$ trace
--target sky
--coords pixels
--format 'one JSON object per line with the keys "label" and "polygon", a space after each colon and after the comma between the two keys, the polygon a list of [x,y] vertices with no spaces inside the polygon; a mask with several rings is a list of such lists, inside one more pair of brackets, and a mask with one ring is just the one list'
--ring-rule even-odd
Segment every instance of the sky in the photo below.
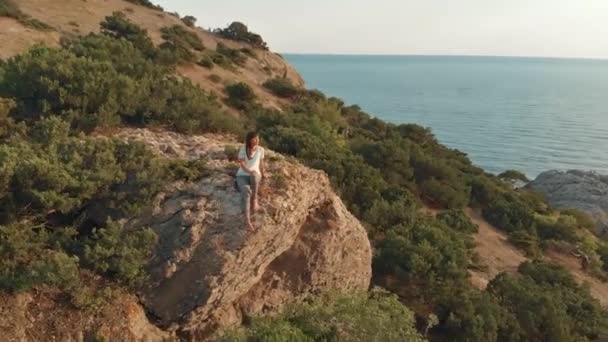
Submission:
{"label": "sky", "polygon": [[284,53],[433,55],[470,55],[608,58],[608,0],[217,0],[211,1],[189,0],[152,0],[171,12],[176,11],[182,16],[193,15],[198,19],[197,25],[206,28],[224,27],[232,21],[242,21],[254,32],[261,34],[273,51]]}

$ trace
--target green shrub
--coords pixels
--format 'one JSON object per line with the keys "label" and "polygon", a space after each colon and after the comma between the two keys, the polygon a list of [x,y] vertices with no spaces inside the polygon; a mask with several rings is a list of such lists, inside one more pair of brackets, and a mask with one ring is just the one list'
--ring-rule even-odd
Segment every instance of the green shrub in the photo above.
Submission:
{"label": "green shrub", "polygon": [[536,222],[538,237],[544,240],[551,240],[549,239],[560,240],[570,242],[578,242],[577,232],[577,222],[575,218],[568,216],[562,216],[555,220],[541,220],[537,219]]}
{"label": "green shrub", "polygon": [[473,233],[477,233],[479,227],[473,223],[463,210],[457,209],[453,209],[451,210],[445,211],[437,215],[437,219],[441,221],[451,228],[459,232],[472,234]]}
{"label": "green shrub", "polygon": [[245,47],[246,48],[241,48],[239,51],[244,54],[252,58],[257,58],[257,57],[256,53],[252,49]]}
{"label": "green shrub", "polygon": [[102,33],[116,39],[124,38],[129,41],[147,57],[153,57],[155,54],[155,48],[153,42],[148,36],[147,31],[129,20],[123,12],[113,12],[112,16],[107,16],[101,24]]}
{"label": "green shrub", "polygon": [[292,98],[300,94],[300,90],[292,84],[290,80],[285,78],[274,78],[266,81],[263,85],[273,93],[277,96],[285,98]]}
{"label": "green shrub", "polygon": [[145,6],[145,7],[160,11],[163,11],[163,8],[160,6],[154,4],[149,0],[125,0],[127,1],[134,4]]}
{"label": "green shrub", "polygon": [[246,61],[247,60],[246,56],[241,53],[239,49],[233,49],[221,42],[217,42],[216,52],[219,54],[226,57],[230,62],[239,65],[243,65]]}
{"label": "green shrub", "polygon": [[234,22],[223,29],[215,29],[213,32],[224,38],[237,41],[248,43],[255,47],[267,50],[268,48],[266,43],[259,34],[254,33],[249,31],[247,26],[245,24],[238,22]]}
{"label": "green shrub", "polygon": [[199,36],[195,33],[179,25],[175,25],[170,27],[165,27],[161,29],[161,36],[165,40],[160,46],[160,48],[170,54],[176,63],[185,62],[191,62],[195,60],[195,55],[191,50],[200,51],[204,51],[204,46]]}
{"label": "green shrub", "polygon": [[242,110],[246,110],[252,108],[255,104],[256,98],[257,98],[253,90],[248,84],[241,82],[226,86],[225,90],[228,96],[228,104],[238,109]]}
{"label": "green shrub", "polygon": [[511,182],[520,181],[525,183],[529,182],[529,180],[526,175],[519,171],[515,170],[508,170],[503,172],[498,175],[498,178]]}
{"label": "green shrub", "polygon": [[369,293],[348,295],[336,293],[322,294],[303,303],[286,308],[279,316],[272,318],[263,318],[255,319],[252,324],[244,333],[225,336],[222,341],[392,341],[423,341],[422,337],[415,331],[413,313],[399,302],[396,296],[380,290],[373,290]]}
{"label": "green shrub", "polygon": [[182,22],[187,26],[192,28],[193,27],[195,26],[196,22],[196,18],[192,16],[186,16],[182,18]]}
{"label": "green shrub", "polygon": [[92,269],[106,274],[126,285],[134,287],[140,285],[145,280],[146,276],[144,270],[144,266],[152,253],[156,240],[156,235],[152,230],[146,229],[130,232],[116,222],[111,222],[104,228],[100,229],[86,242],[83,257],[83,263]]}
{"label": "green shrub", "polygon": [[525,252],[528,257],[540,257],[541,254],[539,240],[537,236],[530,232],[520,230],[509,232],[508,241],[513,245],[521,249]]}
{"label": "green shrub", "polygon": [[190,81],[178,78],[167,68],[155,64],[129,42],[98,36],[88,36],[69,45],[69,51],[37,47],[26,54],[10,59],[2,68],[4,76],[0,81],[0,96],[15,98],[17,106],[11,115],[18,121],[31,121],[54,114],[60,115],[75,128],[88,131],[101,126],[114,126],[120,123],[139,125],[162,125],[181,132],[214,131],[226,127],[226,119],[216,98],[207,94]]}
{"label": "green shrub", "polygon": [[573,217],[576,219],[578,225],[583,228],[587,229],[591,231],[595,231],[596,224],[590,216],[584,212],[580,210],[576,209],[565,209],[560,211],[561,215],[565,215]]}
{"label": "green shrub", "polygon": [[530,340],[534,338],[539,340],[556,341],[583,340],[599,340],[605,332],[608,325],[608,316],[601,308],[598,302],[591,297],[588,291],[578,286],[568,271],[560,267],[540,262],[527,262],[520,265],[519,270],[522,276],[518,277],[507,274],[501,274],[492,280],[488,286],[488,290],[517,322],[499,336],[499,341],[508,337],[512,340]]}
{"label": "green shrub", "polygon": [[213,69],[214,65],[214,64],[213,60],[211,56],[206,55],[202,57],[201,58],[197,63],[199,65],[208,69]]}
{"label": "green shrub", "polygon": [[74,288],[79,282],[78,258],[72,257],[60,250],[53,249],[60,233],[50,234],[43,225],[35,227],[27,223],[15,223],[5,226],[0,226],[0,290],[11,291],[26,291],[36,286],[42,285],[55,286],[65,289]]}
{"label": "green shrub", "polygon": [[386,232],[385,239],[381,241],[377,248],[377,253],[373,264],[377,272],[397,275],[410,289],[415,289],[415,293],[423,297],[417,299],[423,302],[439,298],[465,285],[468,281],[467,269],[470,262],[470,256],[469,249],[459,233],[446,227],[437,221],[419,218],[413,224],[396,226]]}
{"label": "green shrub", "polygon": [[204,159],[195,159],[191,160],[172,160],[169,164],[169,171],[171,178],[177,181],[195,181],[199,180],[205,176],[209,175],[209,170],[206,165],[207,161]]}
{"label": "green shrub", "polygon": [[536,235],[536,230],[534,217],[532,211],[523,203],[519,201],[513,196],[505,196],[492,201],[482,210],[483,216],[493,225],[508,232],[523,231]]}

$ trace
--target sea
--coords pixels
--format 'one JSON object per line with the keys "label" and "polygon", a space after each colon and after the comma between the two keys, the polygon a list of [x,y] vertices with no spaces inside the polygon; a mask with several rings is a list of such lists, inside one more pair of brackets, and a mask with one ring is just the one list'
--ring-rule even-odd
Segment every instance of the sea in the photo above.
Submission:
{"label": "sea", "polygon": [[339,97],[348,104],[356,104],[372,115],[392,123],[413,123],[430,128],[441,143],[466,153],[474,163],[489,172],[498,173],[508,169],[519,170],[531,178],[548,169],[568,170],[573,169],[591,170],[608,175],[608,60],[539,58],[505,57],[327,55],[303,55],[287,54],[283,56],[303,75],[308,88],[318,89],[330,96]]}

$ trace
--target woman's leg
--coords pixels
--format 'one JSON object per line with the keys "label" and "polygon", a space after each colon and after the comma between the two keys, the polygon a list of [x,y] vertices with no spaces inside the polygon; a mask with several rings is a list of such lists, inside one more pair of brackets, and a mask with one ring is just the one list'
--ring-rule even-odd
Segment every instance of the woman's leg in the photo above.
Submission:
{"label": "woman's leg", "polygon": [[250,179],[251,179],[251,192],[252,190],[251,199],[251,207],[253,211],[256,211],[258,206],[258,200],[257,202],[259,185],[261,181],[261,176],[259,173],[255,173],[255,175],[252,175]]}
{"label": "woman's leg", "polygon": [[250,203],[252,195],[252,190],[250,184],[250,176],[237,176],[236,179],[239,190],[241,194],[243,211],[244,211],[245,222],[249,228],[253,227],[251,223],[250,216]]}

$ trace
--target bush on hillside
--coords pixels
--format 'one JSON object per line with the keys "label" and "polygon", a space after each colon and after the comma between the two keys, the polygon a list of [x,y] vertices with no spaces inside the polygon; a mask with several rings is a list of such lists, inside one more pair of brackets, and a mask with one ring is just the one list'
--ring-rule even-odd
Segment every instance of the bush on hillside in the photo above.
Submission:
{"label": "bush on hillside", "polygon": [[292,84],[290,80],[285,78],[275,78],[267,80],[267,81],[262,85],[271,91],[271,92],[277,96],[285,98],[292,98],[300,94],[300,90]]}
{"label": "bush on hillside", "polygon": [[526,175],[519,171],[515,170],[508,170],[503,172],[498,175],[498,178],[511,182],[520,181],[525,183],[529,182],[529,180]]}
{"label": "bush on hillside", "polygon": [[442,296],[464,285],[467,281],[468,274],[466,270],[470,263],[470,253],[466,244],[459,233],[446,227],[439,222],[428,219],[418,218],[415,223],[407,225],[398,225],[387,231],[385,239],[380,242],[374,262],[377,271],[396,275],[409,286],[416,289],[416,293],[423,294],[423,298],[417,299],[423,301]]}
{"label": "bush on hillside", "polygon": [[225,90],[228,96],[227,102],[231,106],[240,110],[247,110],[252,108],[255,104],[257,98],[252,88],[248,84],[241,82],[226,86]]}
{"label": "bush on hillside", "polygon": [[267,50],[268,48],[266,43],[259,34],[254,33],[249,31],[248,27],[244,24],[240,22],[234,22],[223,29],[215,29],[213,32],[224,38],[237,41],[248,43],[257,48]]}
{"label": "bush on hillside", "polygon": [[533,212],[523,203],[519,201],[514,197],[509,195],[492,201],[482,210],[483,216],[493,225],[508,232],[520,231],[529,232],[536,236],[536,230]]}
{"label": "bush on hillside", "polygon": [[453,210],[444,211],[437,215],[437,219],[443,222],[446,226],[459,232],[472,234],[478,232],[479,227],[475,224],[470,219],[463,210],[457,209],[451,209]]}
{"label": "bush on hillside", "polygon": [[135,287],[141,285],[146,278],[144,267],[153,251],[156,240],[156,235],[152,230],[148,229],[133,231],[128,231],[118,223],[114,222],[110,222],[107,226],[96,231],[84,244],[84,251],[82,260],[84,265],[94,270],[107,275],[127,286]]}
{"label": "bush on hillside", "polygon": [[206,55],[202,57],[201,58],[197,63],[199,65],[208,69],[213,69],[214,65],[213,58],[212,60],[211,56]]}
{"label": "bush on hillside", "polygon": [[566,209],[560,210],[560,214],[570,216],[575,218],[578,225],[582,227],[591,231],[595,231],[596,224],[590,216],[586,213],[580,210],[571,208],[572,209]]}
{"label": "bush on hillside", "polygon": [[140,50],[146,57],[153,57],[155,54],[155,47],[146,30],[135,24],[128,19],[124,13],[120,12],[114,12],[111,16],[107,16],[101,24],[102,33],[113,38],[118,39],[123,38],[132,43],[134,47]]}
{"label": "bush on hillside", "polygon": [[0,226],[0,290],[14,292],[26,291],[36,286],[44,285],[53,286],[68,290],[77,286],[79,279],[78,258],[70,256],[58,249],[57,243],[61,240],[60,231],[49,231],[43,226],[34,226],[26,222],[14,223],[4,226]]}
{"label": "bush on hillside", "polygon": [[559,240],[573,243],[579,240],[576,232],[578,228],[576,218],[564,215],[556,219],[550,218],[537,218],[536,221],[538,236],[541,240]]}
{"label": "bush on hillside", "polygon": [[162,125],[181,132],[214,131],[225,129],[240,133],[242,129],[237,121],[225,117],[216,98],[207,94],[189,80],[182,80],[171,74],[169,69],[154,64],[128,42],[93,36],[89,36],[71,44],[70,49],[74,51],[43,48],[34,48],[29,52],[11,59],[1,68],[4,76],[0,83],[0,96],[14,98],[17,105],[11,116],[17,120],[32,121],[55,114],[61,116],[75,128],[88,131],[101,126],[114,126],[122,122],[137,125]]}
{"label": "bush on hillside", "polygon": [[191,50],[199,51],[203,51],[205,48],[199,36],[195,33],[179,25],[175,25],[170,27],[165,27],[161,29],[161,35],[164,41],[160,46],[161,50],[167,53],[170,59],[172,58],[176,63],[185,62],[193,62],[195,59],[195,53]]}
{"label": "bush on hillside", "polygon": [[247,60],[246,56],[242,54],[240,50],[231,48],[221,42],[217,42],[216,52],[222,56],[226,57],[230,62],[239,65],[243,65]]}
{"label": "bush on hillside", "polygon": [[380,290],[372,290],[372,292],[352,295],[330,293],[311,298],[303,303],[288,307],[279,315],[274,317],[254,319],[251,325],[243,331],[226,334],[219,340],[224,341],[352,341],[424,341],[415,328],[415,322],[413,313],[399,302],[396,296]]}
{"label": "bush on hillside", "polygon": [[195,25],[197,20],[194,16],[190,16],[190,15],[182,18],[182,22],[187,26],[193,28]]}
{"label": "bush on hillside", "polygon": [[503,337],[498,340],[507,338],[523,340],[529,340],[534,336],[540,340],[555,341],[578,340],[597,340],[606,334],[608,325],[608,316],[586,290],[578,286],[568,271],[559,266],[538,262],[525,262],[519,268],[520,276],[501,274],[492,280],[488,286],[488,290],[518,323],[502,332]]}
{"label": "bush on hillside", "polygon": [[163,8],[161,6],[153,4],[150,0],[125,0],[127,1],[134,4],[141,5],[145,7],[160,11],[163,11]]}

